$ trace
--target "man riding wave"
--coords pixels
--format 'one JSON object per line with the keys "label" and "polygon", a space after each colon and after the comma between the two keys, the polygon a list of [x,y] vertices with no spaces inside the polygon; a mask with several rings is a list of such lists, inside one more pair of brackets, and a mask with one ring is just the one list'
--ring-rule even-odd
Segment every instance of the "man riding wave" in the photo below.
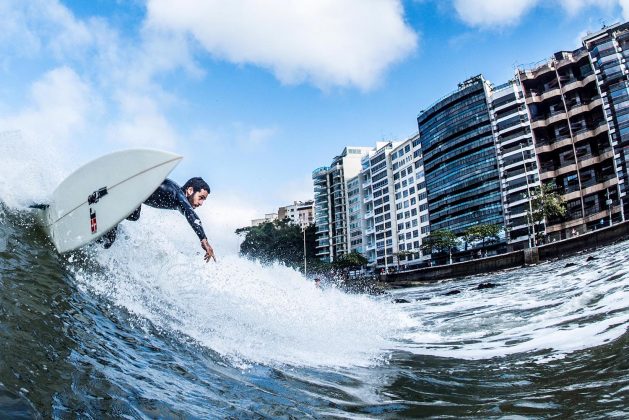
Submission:
{"label": "man riding wave", "polygon": [[[155,208],[177,210],[182,213],[201,242],[201,247],[205,252],[204,259],[207,263],[210,259],[216,260],[213,249],[209,244],[200,219],[194,209],[202,206],[210,193],[210,189],[207,183],[201,177],[196,177],[189,180],[181,187],[170,179],[165,179],[162,184],[142,203]],[[102,236],[102,241],[104,248],[108,249],[115,241],[117,234],[117,226]],[[135,222],[139,219],[141,211],[141,205],[132,213],[126,219]]]}

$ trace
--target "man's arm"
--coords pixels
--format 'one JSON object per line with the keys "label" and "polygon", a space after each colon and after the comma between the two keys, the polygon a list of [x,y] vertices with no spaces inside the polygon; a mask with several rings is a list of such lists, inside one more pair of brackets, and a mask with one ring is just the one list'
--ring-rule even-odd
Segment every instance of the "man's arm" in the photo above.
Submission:
{"label": "man's arm", "polygon": [[188,201],[183,194],[178,194],[178,206],[179,210],[186,218],[189,224],[201,242],[201,247],[206,253],[204,258],[207,263],[211,259],[216,260],[213,249],[208,242],[200,219]]}

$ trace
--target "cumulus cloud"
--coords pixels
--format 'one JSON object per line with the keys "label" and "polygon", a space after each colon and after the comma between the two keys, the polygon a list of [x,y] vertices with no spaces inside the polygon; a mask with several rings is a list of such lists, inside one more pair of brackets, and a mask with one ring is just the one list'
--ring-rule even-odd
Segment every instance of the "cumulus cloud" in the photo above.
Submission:
{"label": "cumulus cloud", "polygon": [[[59,65],[59,68],[32,82],[32,99],[24,109],[0,116],[3,129],[15,129],[44,138],[54,137],[58,140],[71,134],[77,135],[78,128],[85,128],[81,136],[86,141],[100,142],[104,139],[117,147],[144,146],[174,148],[177,142],[176,131],[167,117],[169,106],[178,101],[157,82],[159,76],[181,68],[195,78],[203,73],[194,63],[188,40],[181,36],[167,36],[149,29],[141,32],[137,39],[129,40],[103,19],[97,18],[80,19],[57,0],[7,0],[0,2],[0,19],[6,23],[0,35],[0,55],[3,69],[8,72],[25,65],[23,61],[33,59]],[[84,122],[91,116],[90,124]]]}
{"label": "cumulus cloud", "polygon": [[510,1],[498,0],[454,0],[454,6],[459,18],[466,23],[472,26],[508,26],[517,23],[523,15],[538,3],[538,0],[514,0]]}
{"label": "cumulus cloud", "polygon": [[567,14],[573,15],[588,7],[611,8],[620,4],[626,19],[628,17],[629,9],[629,0],[556,0],[549,2],[543,2],[540,0],[513,0],[509,1],[499,0],[454,0],[453,5],[458,16],[462,21],[471,26],[480,27],[503,27],[515,25],[520,21],[522,17],[532,9],[541,5],[561,7]]}
{"label": "cumulus cloud", "polygon": [[149,147],[167,149],[174,149],[177,143],[177,134],[159,108],[159,106],[152,97],[135,93],[121,93],[118,98],[120,109],[122,116],[109,125],[107,132],[107,140],[113,144],[134,147]]}
{"label": "cumulus cloud", "polygon": [[403,59],[416,48],[417,36],[404,20],[403,8],[399,0],[371,0],[367,6],[363,0],[305,0],[288,2],[284,0],[232,0],[228,2],[218,0],[194,1],[148,0],[148,27],[191,34],[210,54],[234,63],[256,65],[270,70],[282,83],[295,84],[307,81],[321,87],[338,86],[356,86],[365,90],[373,87],[392,64]]}
{"label": "cumulus cloud", "polygon": [[623,17],[625,20],[629,20],[629,0],[619,0],[619,3],[621,7],[623,13]]}
{"label": "cumulus cloud", "polygon": [[241,132],[238,136],[238,141],[241,148],[246,151],[255,150],[269,142],[277,133],[278,129],[274,127],[252,127],[243,132],[242,128],[237,130]]}
{"label": "cumulus cloud", "polygon": [[0,126],[5,130],[20,130],[29,136],[45,140],[64,141],[72,140],[76,134],[85,128],[89,117],[89,112],[99,108],[99,104],[94,101],[91,86],[80,78],[75,71],[67,67],[61,67],[46,73],[32,85],[27,106],[17,112],[0,116]]}

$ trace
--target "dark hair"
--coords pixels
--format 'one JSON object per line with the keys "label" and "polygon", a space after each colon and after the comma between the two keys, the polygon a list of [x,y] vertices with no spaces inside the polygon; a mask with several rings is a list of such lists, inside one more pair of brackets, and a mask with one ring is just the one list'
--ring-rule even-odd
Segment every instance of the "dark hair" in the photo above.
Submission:
{"label": "dark hair", "polygon": [[188,189],[188,187],[192,187],[195,193],[201,190],[206,190],[209,195],[210,191],[210,188],[208,184],[200,177],[195,177],[190,179],[184,184],[182,188],[184,191]]}

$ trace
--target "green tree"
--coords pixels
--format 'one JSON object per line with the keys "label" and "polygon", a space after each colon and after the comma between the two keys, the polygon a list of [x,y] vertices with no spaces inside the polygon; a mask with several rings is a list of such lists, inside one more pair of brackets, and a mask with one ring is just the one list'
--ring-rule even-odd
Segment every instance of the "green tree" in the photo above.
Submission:
{"label": "green tree", "polygon": [[485,242],[493,242],[498,240],[498,236],[503,227],[499,225],[495,224],[479,224],[469,228],[465,230],[463,236],[465,239],[466,243],[472,242],[477,240],[481,240],[482,242],[481,248],[485,249]]}
{"label": "green tree", "polygon": [[567,211],[566,204],[557,190],[556,184],[552,181],[537,187],[533,190],[529,198],[530,202],[530,208],[527,212],[527,219],[535,230],[537,237],[541,236],[541,225],[549,219],[553,217],[563,217]]}
{"label": "green tree", "polygon": [[449,262],[452,263],[452,251],[458,243],[457,236],[452,231],[445,229],[442,229],[433,231],[423,239],[422,250],[426,253],[432,254],[434,249],[440,252],[447,252],[449,256]]}
{"label": "green tree", "polygon": [[[240,228],[235,231],[239,236],[245,236],[240,246],[240,254],[248,258],[257,259],[264,263],[282,262],[286,265],[303,270],[304,262],[304,233],[300,227],[287,219],[263,223],[257,226]],[[308,266],[316,267],[320,265],[315,255],[316,242],[315,225],[311,225],[306,228],[306,253]]]}
{"label": "green tree", "polygon": [[364,266],[368,264],[368,259],[358,252],[354,250],[351,253],[343,255],[335,260],[331,265],[335,268],[343,269],[345,268],[360,267]]}
{"label": "green tree", "polygon": [[406,260],[406,259],[414,254],[412,251],[405,250],[401,250],[393,254],[397,257],[397,265],[398,271],[400,268],[400,261],[402,260]]}

